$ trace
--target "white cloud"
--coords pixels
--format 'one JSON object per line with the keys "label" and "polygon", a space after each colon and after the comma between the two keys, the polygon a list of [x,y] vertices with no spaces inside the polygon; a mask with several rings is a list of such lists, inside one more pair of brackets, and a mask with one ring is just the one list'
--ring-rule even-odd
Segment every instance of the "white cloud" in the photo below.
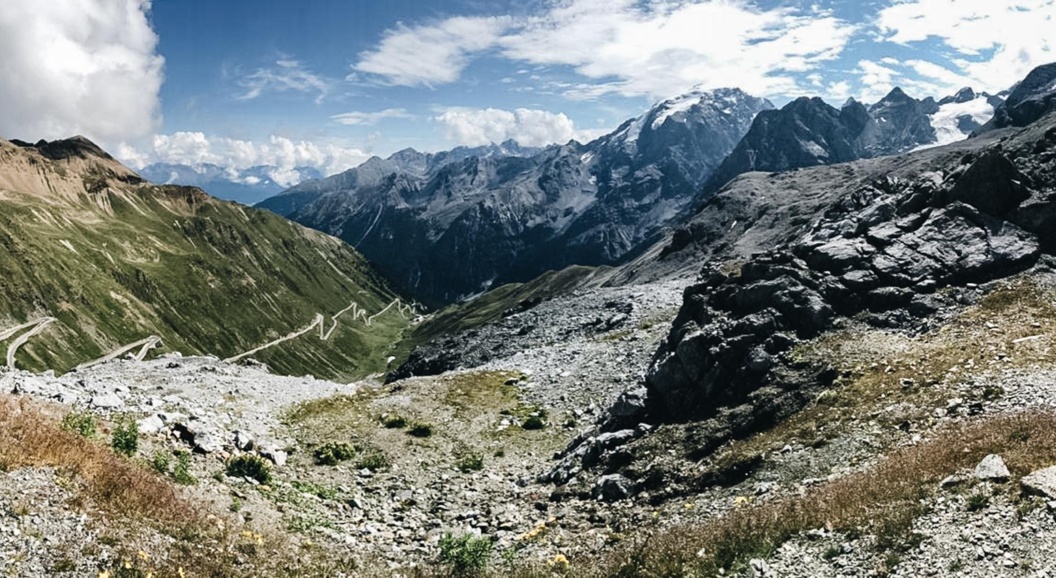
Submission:
{"label": "white cloud", "polygon": [[402,25],[388,32],[377,49],[363,54],[354,69],[382,76],[388,83],[404,85],[433,85],[457,81],[470,59],[490,50],[510,59],[535,65],[569,65],[591,82],[565,91],[570,97],[591,98],[610,93],[659,97],[677,93],[693,86],[713,87],[734,85],[759,94],[776,94],[796,88],[794,74],[815,71],[840,55],[856,28],[817,8],[804,11],[791,8],[761,9],[746,0],[562,0],[550,3],[546,13],[521,19],[453,18],[427,26],[409,27]]}
{"label": "white cloud", "polygon": [[511,111],[492,108],[483,109],[463,108],[451,108],[434,118],[446,128],[447,138],[461,145],[476,146],[502,142],[511,138],[526,146],[543,146],[556,143],[563,144],[573,139],[586,142],[607,131],[587,130],[577,130],[572,120],[564,114],[521,108]]}
{"label": "white cloud", "polygon": [[361,164],[370,156],[360,149],[343,147],[334,144],[292,140],[284,137],[273,135],[264,143],[221,137],[210,137],[200,132],[178,132],[168,135],[155,135],[149,148],[142,150],[123,144],[117,148],[117,157],[137,170],[155,162],[193,166],[211,164],[223,167],[229,171],[232,178],[237,178],[240,171],[259,166],[269,166],[273,168],[267,175],[280,186],[291,186],[303,180],[296,168],[309,167],[317,169],[328,175],[338,173]]}
{"label": "white cloud", "polygon": [[977,89],[995,92],[1005,89],[1024,77],[1035,66],[1056,60],[1056,45],[1051,31],[1056,30],[1056,0],[899,0],[879,12],[876,25],[885,40],[909,46],[917,45],[929,41],[937,41],[956,53],[951,62],[957,69],[908,63],[914,71],[926,77],[920,85],[937,93],[954,90],[967,84]]}
{"label": "white cloud", "polygon": [[391,108],[376,112],[371,112],[353,111],[335,115],[330,119],[340,124],[349,125],[374,125],[385,119],[396,118],[404,119],[413,117],[405,109],[399,108]]}
{"label": "white cloud", "polygon": [[4,0],[0,15],[0,130],[4,136],[29,140],[63,138],[80,134],[107,144],[151,133],[159,123],[159,92],[163,79],[164,59],[156,53],[158,39],[148,20],[150,0],[87,0],[75,1]]}
{"label": "white cloud", "polygon": [[332,81],[308,70],[297,60],[283,57],[277,60],[273,67],[261,68],[239,79],[238,83],[244,91],[235,97],[240,100],[251,100],[259,97],[263,94],[271,92],[296,92],[315,95],[315,102],[319,103],[327,96],[331,89]]}
{"label": "white cloud", "polygon": [[377,49],[361,53],[354,67],[355,71],[380,76],[386,84],[405,86],[432,86],[454,82],[468,63],[472,55],[493,47],[511,21],[507,18],[489,18],[455,17],[434,24],[409,27],[401,23],[395,29],[387,31]]}

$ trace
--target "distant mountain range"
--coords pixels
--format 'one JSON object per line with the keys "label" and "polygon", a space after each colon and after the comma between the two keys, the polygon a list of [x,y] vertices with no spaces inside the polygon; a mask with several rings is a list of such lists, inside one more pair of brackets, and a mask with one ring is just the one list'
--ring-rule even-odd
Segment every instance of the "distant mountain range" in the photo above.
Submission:
{"label": "distant mountain range", "polygon": [[[207,163],[193,166],[182,164],[156,163],[147,166],[137,172],[151,182],[162,184],[172,184],[197,187],[220,199],[233,201],[248,205],[252,205],[281,192],[289,187],[275,183],[275,173],[278,169],[272,166],[258,166],[243,170],[237,170]],[[322,178],[324,175],[317,169],[310,167],[297,167],[295,171],[297,181]]]}
{"label": "distant mountain range", "polygon": [[528,280],[545,271],[573,264],[616,264],[659,233],[665,223],[686,209],[698,189],[748,130],[756,114],[773,106],[734,88],[707,92],[697,91],[660,103],[641,116],[627,121],[615,131],[586,145],[574,142],[534,151],[504,143],[483,156],[468,148],[430,156],[407,149],[387,159],[373,158],[359,167],[327,179],[303,183],[258,205],[307,225],[338,236],[359,249],[385,273],[417,298],[434,305],[455,301],[505,282]]}

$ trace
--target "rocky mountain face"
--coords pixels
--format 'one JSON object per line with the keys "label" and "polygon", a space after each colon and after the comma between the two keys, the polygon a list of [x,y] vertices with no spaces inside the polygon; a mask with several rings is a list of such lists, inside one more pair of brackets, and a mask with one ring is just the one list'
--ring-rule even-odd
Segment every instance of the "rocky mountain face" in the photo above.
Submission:
{"label": "rocky mountain face", "polygon": [[[627,391],[602,423],[601,431],[618,431],[643,421],[654,423],[694,422],[709,433],[696,436],[694,443],[706,454],[732,438],[767,428],[796,413],[838,377],[831,363],[814,364],[795,361],[797,347],[858,323],[871,327],[916,332],[940,325],[945,311],[957,310],[960,288],[975,287],[1038,266],[1041,274],[1049,270],[1054,249],[1052,199],[1056,185],[1056,116],[1050,114],[1018,132],[994,132],[950,146],[906,155],[773,175],[751,174],[736,179],[713,198],[665,258],[676,259],[683,250],[695,262],[707,259],[698,283],[686,289],[683,304],[670,333],[655,354],[641,389]],[[562,483],[586,461],[593,462],[615,446],[599,450],[587,437],[570,448],[550,477]]]}
{"label": "rocky mountain face", "polygon": [[1014,87],[1004,103],[998,107],[992,120],[982,127],[981,131],[1010,127],[1021,127],[1026,126],[1056,109],[1056,62],[1036,68],[1022,81]]}
{"label": "rocky mountain face", "polygon": [[528,280],[545,271],[573,264],[613,264],[631,255],[692,201],[693,194],[743,135],[758,112],[771,107],[767,101],[730,89],[691,93],[664,102],[606,136],[585,145],[573,142],[534,153],[506,144],[487,154],[467,148],[430,156],[406,150],[388,159],[372,159],[358,168],[324,180],[305,183],[259,205],[351,243],[412,294],[430,304],[448,303],[505,282]]}
{"label": "rocky mountain face", "polygon": [[839,110],[818,98],[799,98],[782,108],[759,115],[750,130],[705,186],[705,194],[712,194],[736,176],[751,171],[775,172],[895,154],[930,145],[948,144],[965,138],[990,118],[1000,98],[975,93],[969,87],[937,102],[930,97],[918,101],[897,87],[877,103],[868,106],[851,99]]}
{"label": "rocky mountain face", "polygon": [[[288,188],[275,182],[277,167],[259,166],[240,171],[206,163],[194,166],[168,163],[155,163],[138,170],[139,174],[149,181],[155,183],[197,187],[220,199],[238,202],[247,205],[252,205],[279,193]],[[309,167],[299,167],[294,170],[296,180],[318,179],[324,176],[316,169]]]}
{"label": "rocky mountain face", "polygon": [[[158,344],[167,349],[232,357],[275,343],[252,354],[281,372],[335,377],[361,375],[384,368],[385,339],[396,336],[407,322],[395,306],[373,323],[366,320],[397,298],[359,254],[338,240],[284,220],[270,213],[214,199],[197,188],[151,184],[83,138],[34,144],[0,141],[0,265],[5,271],[0,286],[0,331],[8,343],[8,365],[64,371],[97,358],[127,352],[141,357]],[[284,336],[295,333],[308,336],[285,344]]]}

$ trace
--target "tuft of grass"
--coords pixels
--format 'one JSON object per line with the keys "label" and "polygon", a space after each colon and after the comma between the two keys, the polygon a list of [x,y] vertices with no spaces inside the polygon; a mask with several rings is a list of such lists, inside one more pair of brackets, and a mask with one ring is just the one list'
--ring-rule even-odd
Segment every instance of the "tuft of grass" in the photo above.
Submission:
{"label": "tuft of grass", "polygon": [[391,465],[388,459],[383,453],[375,451],[366,455],[355,464],[358,469],[367,469],[375,472],[389,469]]}
{"label": "tuft of grass", "polygon": [[382,415],[381,422],[384,428],[389,429],[402,429],[407,427],[408,422],[403,416],[397,415],[387,415]]}
{"label": "tuft of grass", "polygon": [[185,450],[178,450],[176,454],[177,459],[172,472],[171,476],[174,481],[181,485],[193,485],[197,484],[197,480],[190,472],[191,453]]}
{"label": "tuft of grass", "polygon": [[482,573],[487,566],[492,552],[493,543],[489,539],[466,534],[457,537],[451,534],[445,534],[441,539],[439,544],[440,548],[439,561],[449,567],[455,576],[470,576]]}
{"label": "tuft of grass", "polygon": [[335,465],[341,462],[349,460],[353,458],[355,454],[355,448],[351,444],[343,442],[328,442],[313,451],[313,457],[317,465]]}
{"label": "tuft of grass", "polygon": [[484,459],[482,454],[475,452],[470,452],[468,451],[461,454],[456,461],[456,466],[461,472],[466,473],[483,470],[484,466]]}
{"label": "tuft of grass", "polygon": [[416,422],[411,425],[407,432],[411,436],[419,438],[427,438],[432,436],[433,432],[433,425],[423,422]]}
{"label": "tuft of grass", "polygon": [[158,473],[162,475],[168,475],[171,461],[170,453],[160,450],[154,452],[150,463],[152,468]]}
{"label": "tuft of grass", "polygon": [[87,410],[79,411],[74,410],[63,416],[61,426],[64,430],[76,433],[86,438],[93,438],[97,433],[97,427],[96,420],[93,414]]}
{"label": "tuft of grass", "polygon": [[138,425],[131,417],[125,416],[118,420],[112,433],[111,442],[111,447],[118,453],[130,457],[134,456],[138,449],[138,438],[139,436]]}
{"label": "tuft of grass", "polygon": [[521,428],[525,430],[540,430],[544,429],[546,424],[542,418],[538,416],[530,416],[522,422]]}
{"label": "tuft of grass", "polygon": [[253,479],[262,484],[266,484],[270,482],[271,478],[271,467],[269,462],[262,457],[254,454],[239,454],[229,459],[226,464],[225,471],[228,476],[237,478],[244,477]]}
{"label": "tuft of grass", "polygon": [[990,496],[983,493],[978,493],[969,497],[967,503],[967,510],[970,512],[975,512],[986,508],[990,502]]}

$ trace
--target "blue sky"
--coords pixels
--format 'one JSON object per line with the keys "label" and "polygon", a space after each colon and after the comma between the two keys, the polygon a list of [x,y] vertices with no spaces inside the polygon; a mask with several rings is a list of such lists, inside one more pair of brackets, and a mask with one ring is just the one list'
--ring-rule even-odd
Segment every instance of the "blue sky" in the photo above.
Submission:
{"label": "blue sky", "polygon": [[135,167],[150,162],[213,163],[240,169],[257,164],[277,165],[294,181],[296,166],[312,166],[331,173],[353,166],[372,154],[386,155],[407,146],[429,151],[514,138],[531,145],[589,139],[612,129],[657,101],[695,87],[736,86],[780,104],[800,95],[819,95],[838,105],[849,97],[873,102],[897,85],[917,97],[948,95],[963,85],[994,92],[1008,87],[1036,65],[1055,60],[1056,0],[498,0],[281,1],[277,0],[67,0],[43,3],[32,0],[4,0],[0,20],[0,136],[30,140],[86,134]]}

